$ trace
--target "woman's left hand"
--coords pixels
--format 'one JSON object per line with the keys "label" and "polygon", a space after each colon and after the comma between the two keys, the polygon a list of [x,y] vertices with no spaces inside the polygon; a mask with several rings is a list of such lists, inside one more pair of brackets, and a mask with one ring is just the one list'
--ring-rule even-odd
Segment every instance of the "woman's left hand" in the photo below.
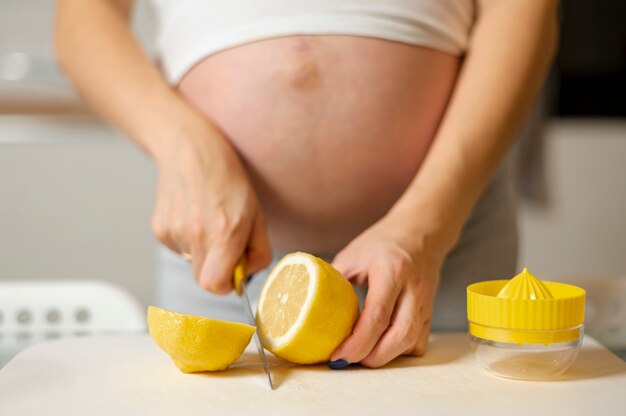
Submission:
{"label": "woman's left hand", "polygon": [[396,219],[383,218],[364,232],[338,253],[332,265],[352,282],[361,285],[368,283],[368,290],[363,309],[351,335],[332,354],[331,361],[344,360],[349,363],[359,363],[368,367],[381,367],[400,355],[423,355],[427,347],[434,301],[439,279],[441,265],[445,254],[444,250],[438,249],[437,238],[429,232],[421,232]]}

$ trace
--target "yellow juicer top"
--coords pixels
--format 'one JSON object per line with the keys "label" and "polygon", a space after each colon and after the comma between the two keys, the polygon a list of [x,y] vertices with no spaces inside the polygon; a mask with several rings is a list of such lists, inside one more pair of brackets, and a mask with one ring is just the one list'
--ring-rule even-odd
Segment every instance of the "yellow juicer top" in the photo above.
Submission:
{"label": "yellow juicer top", "polygon": [[473,284],[467,287],[467,309],[470,334],[487,340],[512,343],[549,344],[559,342],[566,342],[578,339],[584,319],[585,290],[569,284],[553,282],[541,282],[525,268],[522,272],[509,281],[505,280],[486,281]]}

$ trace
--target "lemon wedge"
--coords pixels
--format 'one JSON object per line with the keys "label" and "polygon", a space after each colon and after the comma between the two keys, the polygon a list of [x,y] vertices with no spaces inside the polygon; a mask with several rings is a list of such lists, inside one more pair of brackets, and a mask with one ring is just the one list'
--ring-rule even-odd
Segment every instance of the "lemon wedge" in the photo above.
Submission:
{"label": "lemon wedge", "polygon": [[335,269],[323,260],[309,254],[298,252],[286,256],[278,262],[268,277],[260,295],[257,314],[257,323],[264,346],[275,355],[295,363],[310,364],[328,361],[334,349],[351,334],[353,326],[358,316],[358,299],[351,284]]}
{"label": "lemon wedge", "polygon": [[147,316],[148,327],[151,337],[159,347],[169,354],[177,367],[185,373],[224,370],[240,357],[248,344],[255,331],[255,327],[241,323],[230,322],[178,313],[149,305]]}

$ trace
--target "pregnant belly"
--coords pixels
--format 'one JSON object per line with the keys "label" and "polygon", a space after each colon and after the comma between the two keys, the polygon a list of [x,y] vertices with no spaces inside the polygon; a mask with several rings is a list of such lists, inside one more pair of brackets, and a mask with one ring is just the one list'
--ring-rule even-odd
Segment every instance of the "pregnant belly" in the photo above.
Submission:
{"label": "pregnant belly", "polygon": [[268,220],[270,236],[274,246],[285,251],[298,250],[320,253],[331,253],[340,249],[354,237],[385,214],[404,191],[417,172],[428,150],[445,108],[458,71],[459,59],[444,53],[424,48],[376,39],[346,36],[293,36],[257,42],[226,50],[206,58],[188,72],[178,87],[181,94],[200,111],[218,125],[237,150],[247,168]]}

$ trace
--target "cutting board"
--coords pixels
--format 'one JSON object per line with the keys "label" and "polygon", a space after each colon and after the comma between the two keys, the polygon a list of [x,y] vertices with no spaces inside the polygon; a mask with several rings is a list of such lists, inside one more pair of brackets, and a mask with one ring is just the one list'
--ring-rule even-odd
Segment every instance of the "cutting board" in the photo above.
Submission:
{"label": "cutting board", "polygon": [[580,355],[573,367],[557,381],[543,382],[518,381],[499,378],[483,370],[473,357],[465,333],[442,333],[432,335],[428,354],[419,358],[402,357],[381,369],[351,368],[335,372],[323,365],[311,366],[292,365],[270,356],[272,373],[277,388],[270,391],[252,344],[238,361],[226,372],[182,374],[164,352],[157,348],[147,335],[117,336],[66,339],[39,344],[20,353],[0,371],[0,415],[230,415],[312,415],[331,414],[364,415],[382,414],[391,415],[413,414],[436,415],[515,415],[540,414],[587,415],[591,414],[626,415],[626,364],[593,339],[587,337]]}

